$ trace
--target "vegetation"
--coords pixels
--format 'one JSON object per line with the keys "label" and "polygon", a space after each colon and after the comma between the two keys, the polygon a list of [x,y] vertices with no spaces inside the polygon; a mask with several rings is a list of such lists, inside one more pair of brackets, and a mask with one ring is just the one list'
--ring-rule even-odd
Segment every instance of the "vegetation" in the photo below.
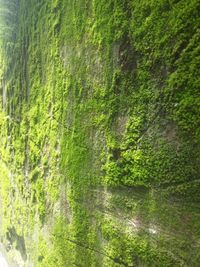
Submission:
{"label": "vegetation", "polygon": [[199,14],[200,4],[198,0],[159,0],[155,1],[143,0],[103,0],[99,1],[47,0],[40,1],[32,0],[5,1],[1,0],[0,5],[4,8],[1,25],[10,24],[8,34],[1,33],[0,69],[2,106],[0,114],[0,186],[2,227],[1,234],[3,241],[7,240],[20,251],[26,267],[31,265],[42,267],[61,266],[66,267],[77,266],[86,267],[149,266],[153,267],[186,266],[198,267],[200,254],[200,215],[198,206],[200,193],[200,120],[199,59],[200,23]]}

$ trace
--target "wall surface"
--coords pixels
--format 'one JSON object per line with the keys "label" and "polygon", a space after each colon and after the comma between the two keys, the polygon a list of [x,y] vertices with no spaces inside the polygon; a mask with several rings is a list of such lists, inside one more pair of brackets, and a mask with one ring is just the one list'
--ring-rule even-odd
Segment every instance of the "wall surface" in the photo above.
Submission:
{"label": "wall surface", "polygon": [[1,213],[2,221],[1,238],[11,255],[14,248],[21,254],[21,266],[58,267],[115,267],[119,266],[136,267],[174,267],[179,266],[198,267],[200,256],[200,212],[199,208],[200,194],[200,67],[200,18],[199,14],[200,4],[199,0],[78,0],[24,0],[2,1],[6,5],[2,22],[9,27],[2,34],[0,46],[0,89],[2,105],[0,113],[0,193],[2,205]]}

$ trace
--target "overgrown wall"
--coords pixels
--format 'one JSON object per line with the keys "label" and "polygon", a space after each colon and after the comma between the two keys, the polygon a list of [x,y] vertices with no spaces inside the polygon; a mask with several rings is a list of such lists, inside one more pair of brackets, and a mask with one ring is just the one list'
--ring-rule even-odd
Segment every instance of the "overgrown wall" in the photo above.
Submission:
{"label": "overgrown wall", "polygon": [[15,30],[8,41],[1,43],[1,82],[2,108],[0,120],[1,133],[0,144],[0,177],[1,195],[2,239],[7,246],[19,250],[26,266],[52,267],[129,266],[135,267],[146,266],[152,267],[179,266],[198,267],[200,255],[200,214],[199,210],[200,190],[200,101],[199,78],[200,4],[198,0],[133,0],[51,0],[19,0],[16,7]]}

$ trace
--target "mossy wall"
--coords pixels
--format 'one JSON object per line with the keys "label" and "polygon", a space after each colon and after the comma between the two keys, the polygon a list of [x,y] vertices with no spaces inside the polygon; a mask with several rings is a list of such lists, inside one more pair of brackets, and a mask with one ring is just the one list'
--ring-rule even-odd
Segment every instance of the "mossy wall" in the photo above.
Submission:
{"label": "mossy wall", "polygon": [[21,253],[26,266],[52,267],[59,266],[67,267],[78,266],[86,267],[147,266],[151,267],[180,266],[199,266],[200,250],[200,214],[199,210],[200,190],[200,94],[199,86],[200,40],[200,4],[198,0],[133,0],[78,0],[18,0],[12,10],[15,19],[10,22],[12,31],[1,43],[1,85],[2,107],[0,118],[1,136],[0,143],[0,173],[2,232],[1,236],[4,243],[9,241],[11,247],[16,247]]}

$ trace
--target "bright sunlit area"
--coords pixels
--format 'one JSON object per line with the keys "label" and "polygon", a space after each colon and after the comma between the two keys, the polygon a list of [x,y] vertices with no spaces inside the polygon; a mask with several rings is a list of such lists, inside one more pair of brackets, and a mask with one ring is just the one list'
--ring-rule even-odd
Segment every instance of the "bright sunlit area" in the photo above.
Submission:
{"label": "bright sunlit area", "polygon": [[8,267],[9,266],[5,258],[1,255],[0,256],[0,267]]}

